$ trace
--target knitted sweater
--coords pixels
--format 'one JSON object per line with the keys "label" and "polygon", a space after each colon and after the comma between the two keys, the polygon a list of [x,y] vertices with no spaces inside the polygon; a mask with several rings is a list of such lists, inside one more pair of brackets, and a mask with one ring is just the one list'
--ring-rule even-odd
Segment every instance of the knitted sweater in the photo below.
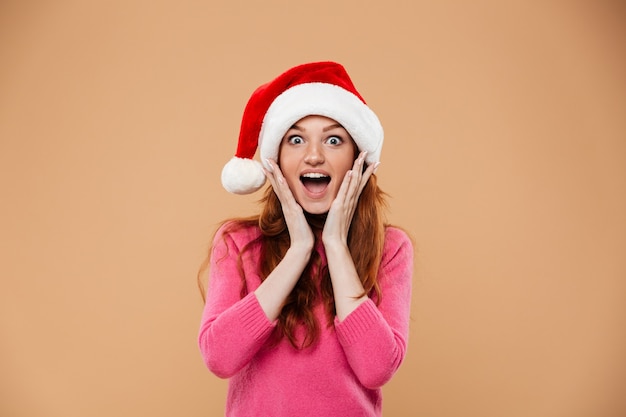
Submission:
{"label": "knitted sweater", "polygon": [[[226,416],[233,417],[325,416],[326,417],[382,416],[382,387],[393,375],[403,360],[407,345],[413,263],[413,250],[410,240],[399,228],[387,227],[385,235],[384,250],[378,276],[382,296],[378,306],[371,298],[361,304],[341,322],[335,317],[334,326],[328,326],[325,310],[321,302],[315,309],[314,313],[320,325],[320,336],[315,345],[302,349],[295,349],[284,336],[277,344],[271,336],[277,324],[266,317],[253,292],[262,283],[257,270],[260,253],[260,243],[244,254],[242,267],[248,294],[241,298],[242,278],[236,261],[242,246],[260,236],[259,228],[253,227],[225,234],[223,226],[216,235],[211,258],[207,298],[202,318],[199,335],[200,350],[208,369],[220,378],[229,378],[226,408]],[[323,245],[317,248],[325,264]]]}

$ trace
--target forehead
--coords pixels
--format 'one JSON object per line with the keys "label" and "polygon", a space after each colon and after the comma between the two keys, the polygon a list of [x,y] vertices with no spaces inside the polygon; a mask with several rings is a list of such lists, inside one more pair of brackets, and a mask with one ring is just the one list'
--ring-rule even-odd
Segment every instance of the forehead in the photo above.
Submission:
{"label": "forehead", "polygon": [[345,130],[341,124],[335,120],[324,116],[318,115],[309,115],[300,119],[293,124],[290,128],[300,129],[300,130],[308,128],[316,127],[320,127],[324,129],[340,128]]}

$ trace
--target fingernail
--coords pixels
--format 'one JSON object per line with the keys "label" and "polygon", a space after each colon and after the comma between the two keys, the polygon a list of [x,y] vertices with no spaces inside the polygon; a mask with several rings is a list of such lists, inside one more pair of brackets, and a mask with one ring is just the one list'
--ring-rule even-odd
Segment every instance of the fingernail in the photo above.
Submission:
{"label": "fingernail", "polygon": [[380,164],[380,160],[378,163],[377,161],[374,165],[373,173],[375,173],[377,170]]}
{"label": "fingernail", "polygon": [[267,165],[267,167],[266,167],[269,172],[273,172],[273,167],[271,165],[270,160],[266,158],[265,160]]}

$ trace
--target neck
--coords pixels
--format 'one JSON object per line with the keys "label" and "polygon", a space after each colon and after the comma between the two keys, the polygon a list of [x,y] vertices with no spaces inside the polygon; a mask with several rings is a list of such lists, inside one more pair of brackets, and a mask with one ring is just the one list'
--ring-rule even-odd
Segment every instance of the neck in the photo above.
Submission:
{"label": "neck", "polygon": [[309,225],[310,225],[314,232],[321,232],[324,226],[327,217],[327,213],[319,214],[313,214],[305,212],[305,216]]}

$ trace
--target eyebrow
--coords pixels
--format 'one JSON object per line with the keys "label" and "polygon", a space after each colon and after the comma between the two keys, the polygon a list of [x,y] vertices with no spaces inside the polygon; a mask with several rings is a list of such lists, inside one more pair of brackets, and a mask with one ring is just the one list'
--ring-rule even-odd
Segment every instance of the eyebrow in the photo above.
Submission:
{"label": "eyebrow", "polygon": [[[343,128],[342,124],[336,123],[325,127],[324,127],[322,131],[325,132],[337,128]],[[295,124],[289,129],[294,129],[299,131],[303,131],[306,129],[304,129],[296,124]]]}

